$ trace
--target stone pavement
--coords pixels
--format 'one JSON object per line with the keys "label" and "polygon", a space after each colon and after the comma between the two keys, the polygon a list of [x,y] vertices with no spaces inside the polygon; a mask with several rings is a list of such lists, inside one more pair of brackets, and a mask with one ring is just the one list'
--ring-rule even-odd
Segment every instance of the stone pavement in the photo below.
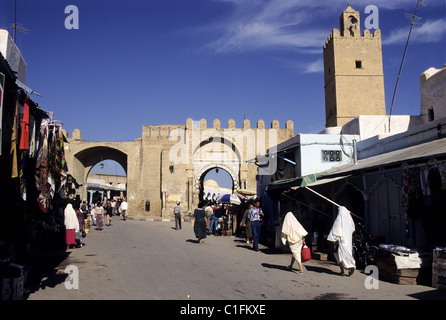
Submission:
{"label": "stone pavement", "polygon": [[[421,299],[446,300],[446,292],[430,287],[418,285],[398,285],[383,281],[378,281],[379,289],[366,289],[366,283],[370,278],[357,270],[351,277],[342,277],[338,275],[339,268],[332,262],[312,260],[304,263],[306,271],[300,275],[295,268],[291,273],[286,268],[290,261],[290,254],[260,246],[260,252],[256,252],[241,239],[229,236],[208,236],[203,244],[197,244],[190,222],[183,222],[182,230],[175,231],[173,219],[160,220],[156,218],[134,218],[124,221],[118,217],[113,217],[112,226],[106,227],[102,231],[92,230],[84,240],[87,246],[70,250],[47,271],[39,285],[28,289],[28,300],[164,300],[209,301],[229,300],[233,301],[316,300],[414,300]],[[78,288],[67,288],[66,277],[74,265],[78,272]]]}

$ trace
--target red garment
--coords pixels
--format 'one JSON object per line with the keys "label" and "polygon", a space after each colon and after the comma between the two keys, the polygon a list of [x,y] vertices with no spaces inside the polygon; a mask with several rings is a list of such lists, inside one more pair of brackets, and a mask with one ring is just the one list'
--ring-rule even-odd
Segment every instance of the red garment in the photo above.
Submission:
{"label": "red garment", "polygon": [[75,229],[67,229],[66,232],[66,243],[67,245],[76,244],[75,235]]}
{"label": "red garment", "polygon": [[21,134],[19,150],[29,150],[29,107],[26,100],[24,105],[22,118],[21,121]]}

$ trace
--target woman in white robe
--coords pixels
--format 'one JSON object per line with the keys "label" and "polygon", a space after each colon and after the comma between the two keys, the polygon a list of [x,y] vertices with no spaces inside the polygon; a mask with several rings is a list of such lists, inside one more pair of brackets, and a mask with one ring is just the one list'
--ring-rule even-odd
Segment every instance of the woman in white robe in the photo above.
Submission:
{"label": "woman in white robe", "polygon": [[327,240],[339,244],[337,245],[338,249],[333,253],[336,259],[341,270],[340,275],[344,276],[344,270],[348,268],[349,276],[354,272],[356,265],[355,260],[353,256],[353,233],[355,230],[355,225],[350,213],[345,207],[341,206],[338,210],[338,214],[335,220],[331,230],[328,235]]}
{"label": "woman in white robe", "polygon": [[79,231],[79,221],[75,211],[71,203],[68,203],[64,211],[64,223],[66,231],[66,239],[67,251],[72,246],[76,246],[75,233]]}
{"label": "woman in white robe", "polygon": [[296,260],[300,268],[299,273],[303,273],[303,267],[301,261],[301,251],[304,244],[305,246],[305,240],[304,238],[308,233],[298,221],[292,212],[288,212],[285,217],[283,223],[282,228],[281,239],[284,246],[288,242],[290,248],[292,253],[291,262],[287,269],[291,271],[293,265]]}

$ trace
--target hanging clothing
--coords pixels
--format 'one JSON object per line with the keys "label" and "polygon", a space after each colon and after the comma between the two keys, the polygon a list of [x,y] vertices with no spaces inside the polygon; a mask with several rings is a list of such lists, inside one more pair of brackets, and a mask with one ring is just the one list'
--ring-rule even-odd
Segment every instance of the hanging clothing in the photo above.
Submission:
{"label": "hanging clothing", "polygon": [[446,179],[446,162],[445,164],[444,162],[439,164],[439,171],[441,178],[442,184],[444,184]]}
{"label": "hanging clothing", "polygon": [[35,154],[36,146],[36,122],[34,118],[30,117],[30,127],[32,128],[31,133],[30,145],[29,150],[29,158],[34,158]]}
{"label": "hanging clothing", "polygon": [[44,212],[48,211],[50,203],[50,186],[48,182],[48,177],[49,173],[48,168],[48,133],[47,120],[43,120],[41,125],[40,132],[40,144],[38,150],[36,165],[36,183],[39,191],[38,202],[40,207]]}
{"label": "hanging clothing", "polygon": [[26,178],[24,173],[25,163],[26,158],[22,152],[21,154],[21,164],[19,172],[20,188],[20,193],[23,200],[26,201]]}
{"label": "hanging clothing", "polygon": [[68,169],[64,153],[63,136],[62,129],[59,125],[55,125],[48,119],[44,119],[41,124],[37,151],[36,172],[36,182],[39,192],[39,205],[44,212],[47,212],[55,193],[63,191],[63,186],[66,182]]}
{"label": "hanging clothing", "polygon": [[17,98],[14,118],[12,131],[10,155],[12,155],[12,163],[11,178],[17,178],[18,176],[18,169],[17,160],[18,162],[17,153],[17,138],[18,140],[17,133],[17,125],[19,110],[19,105],[18,98]]}
{"label": "hanging clothing", "polygon": [[401,205],[405,207],[407,207],[409,204],[409,195],[411,191],[410,171],[410,169],[409,168],[405,168],[403,171],[402,176],[402,184],[403,186],[401,194]]}
{"label": "hanging clothing", "polygon": [[57,168],[57,173],[59,176],[60,181],[60,185],[63,185],[67,179],[67,174],[68,168],[65,157],[64,152],[64,146],[62,128],[58,126],[56,133],[56,138],[55,155],[56,159],[55,161]]}
{"label": "hanging clothing", "polygon": [[23,112],[21,120],[21,134],[20,139],[19,150],[29,150],[29,108],[27,98],[26,98],[23,109]]}
{"label": "hanging clothing", "polygon": [[429,181],[429,169],[427,166],[420,168],[420,172],[421,188],[423,193],[424,201],[424,206],[428,206],[432,204],[432,199]]}
{"label": "hanging clothing", "polygon": [[339,244],[337,252],[333,253],[339,265],[343,264],[344,268],[356,268],[356,263],[353,257],[353,233],[355,230],[355,225],[350,213],[345,207],[342,206],[338,208],[338,214],[330,231],[327,238],[328,241],[337,242]]}

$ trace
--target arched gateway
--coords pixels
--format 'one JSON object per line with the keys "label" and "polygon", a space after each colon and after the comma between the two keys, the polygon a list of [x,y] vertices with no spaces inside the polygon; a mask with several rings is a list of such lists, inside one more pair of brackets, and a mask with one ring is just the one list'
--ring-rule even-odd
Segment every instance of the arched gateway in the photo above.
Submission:
{"label": "arched gateway", "polygon": [[[86,179],[91,168],[98,162],[109,159],[118,162],[127,173],[127,198],[130,216],[171,216],[176,199],[181,199],[183,210],[192,212],[198,204],[201,181],[204,173],[213,168],[225,169],[232,177],[235,191],[246,189],[256,191],[257,166],[247,160],[252,160],[259,154],[264,155],[268,149],[272,149],[280,143],[294,137],[293,122],[288,120],[284,129],[280,129],[277,119],[273,121],[270,128],[265,128],[264,120],[259,120],[256,128],[251,128],[249,120],[245,120],[242,128],[236,128],[234,119],[228,120],[228,128],[221,128],[219,119],[215,119],[212,127],[208,129],[206,120],[195,121],[188,119],[185,125],[143,125],[142,137],[128,142],[86,142],[78,129],[74,130],[65,147],[65,154],[70,174],[79,182],[84,184],[79,191],[82,200],[86,200]],[[146,202],[150,202],[150,210],[147,211]]]}

